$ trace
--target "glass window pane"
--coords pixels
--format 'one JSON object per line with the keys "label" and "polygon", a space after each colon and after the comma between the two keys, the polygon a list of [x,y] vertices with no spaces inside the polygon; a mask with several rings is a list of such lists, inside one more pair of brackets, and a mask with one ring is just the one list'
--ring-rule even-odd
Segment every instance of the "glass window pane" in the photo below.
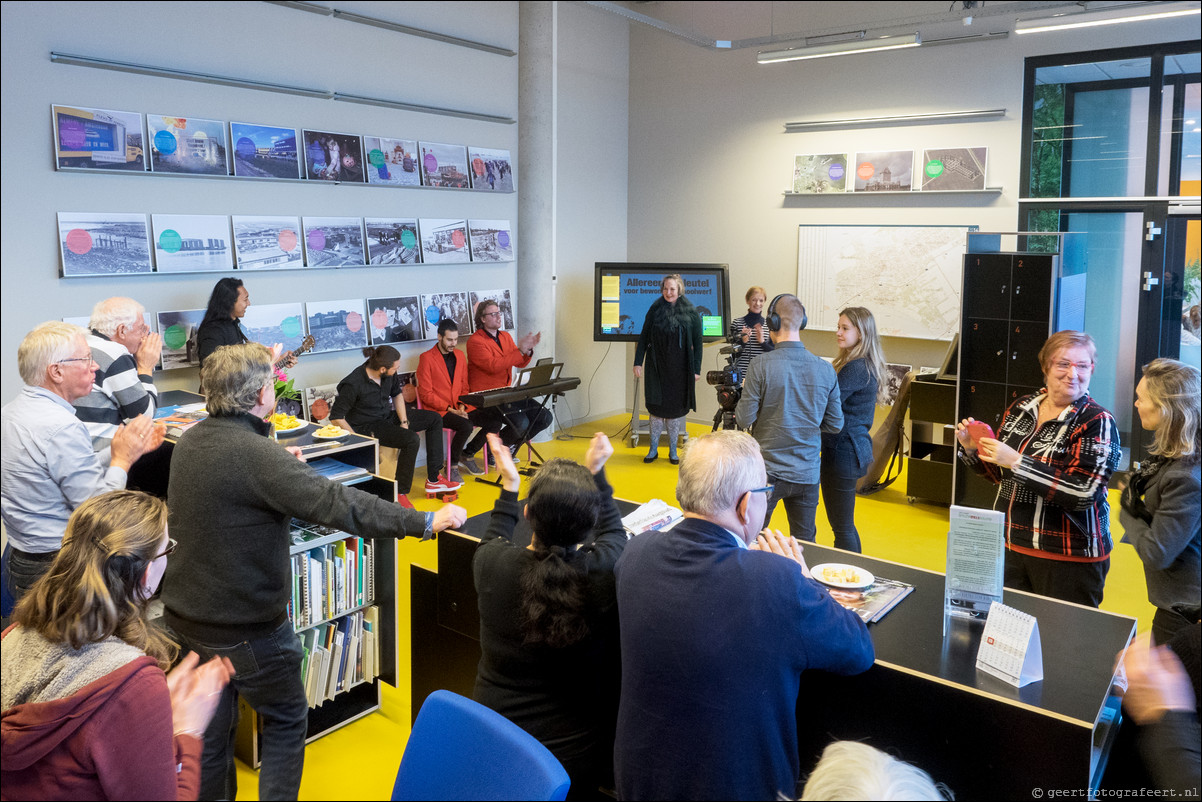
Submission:
{"label": "glass window pane", "polygon": [[1147,144],[1148,81],[1152,62],[1148,57],[1127,60],[1053,66],[1036,69],[1031,151],[1030,197],[1126,197],[1143,195]]}

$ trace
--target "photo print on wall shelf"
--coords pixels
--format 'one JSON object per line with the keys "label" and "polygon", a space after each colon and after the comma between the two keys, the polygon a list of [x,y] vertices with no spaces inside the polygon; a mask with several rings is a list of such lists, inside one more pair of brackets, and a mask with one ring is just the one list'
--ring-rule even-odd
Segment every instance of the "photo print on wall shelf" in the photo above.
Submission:
{"label": "photo print on wall shelf", "polygon": [[337,384],[327,384],[304,388],[305,415],[310,422],[324,425],[329,422],[329,415],[335,401],[337,393]]}
{"label": "photo print on wall shelf", "polygon": [[418,220],[411,218],[365,218],[368,265],[390,265],[415,264],[420,262],[420,252],[418,234]]}
{"label": "photo print on wall shelf", "polygon": [[[86,329],[90,329],[90,316],[73,316],[71,317],[63,317],[62,322],[72,324]],[[143,316],[144,322],[151,332],[157,331],[157,323],[156,316],[150,312],[144,312]]]}
{"label": "photo print on wall shelf", "polygon": [[286,216],[232,216],[238,270],[300,268],[304,266],[300,235],[301,228],[299,218]]}
{"label": "photo print on wall shelf", "polygon": [[151,153],[150,166],[151,172],[225,176],[229,175],[227,154],[226,125],[224,121],[153,114],[148,114],[146,119],[148,139]]}
{"label": "photo print on wall shelf", "polygon": [[315,344],[311,352],[316,353],[356,349],[360,349],[368,345],[367,323],[364,311],[364,299],[355,299],[328,301],[310,301],[305,303],[305,310],[308,333],[313,336]]}
{"label": "photo print on wall shelf", "polygon": [[300,303],[285,303],[283,304],[252,304],[248,306],[245,314],[241,320],[241,325],[249,339],[264,345],[269,348],[278,343],[282,344],[284,351],[295,350],[299,348],[304,337],[304,312]]}
{"label": "photo print on wall shelf", "polygon": [[912,182],[914,151],[910,150],[858,152],[855,157],[856,170],[854,188],[854,192],[908,191],[912,190]]}
{"label": "photo print on wall shelf", "polygon": [[423,186],[432,187],[455,188],[466,189],[470,187],[466,147],[462,145],[420,142],[419,147]]}
{"label": "photo print on wall shelf", "polygon": [[497,303],[503,319],[502,328],[508,331],[514,330],[515,325],[511,294],[510,289],[499,289],[497,290],[471,291],[469,295],[470,303],[470,312],[471,318],[474,324],[476,309],[482,301],[492,301]]}
{"label": "photo print on wall shelf", "polygon": [[161,363],[164,370],[194,367],[199,367],[199,358],[197,346],[197,331],[205,315],[206,309],[162,311],[157,314],[158,329],[162,337],[162,352]]}
{"label": "photo print on wall shelf", "polygon": [[123,274],[151,273],[153,269],[150,252],[150,242],[146,214],[60,212],[57,214],[63,277]]}
{"label": "photo print on wall shelf", "polygon": [[229,271],[234,269],[233,252],[231,242],[229,218],[223,215],[157,215],[152,215],[152,225],[155,247],[155,259],[158,272]]}
{"label": "photo print on wall shelf", "polygon": [[238,177],[288,179],[300,179],[301,175],[298,154],[296,129],[251,123],[230,122],[230,141],[233,147],[233,157],[234,175]]}
{"label": "photo print on wall shelf", "polygon": [[469,220],[470,256],[472,261],[491,262],[508,262],[514,260],[514,250],[511,232],[510,220]]}
{"label": "photo print on wall shelf", "polygon": [[391,343],[424,340],[426,336],[419,298],[415,296],[399,296],[367,299],[367,303],[370,339],[372,346]]}
{"label": "photo print on wall shelf", "polygon": [[845,154],[805,154],[795,156],[792,186],[792,192],[798,194],[820,194],[845,192],[847,187],[848,158]]}
{"label": "photo print on wall shelf", "polygon": [[423,263],[465,263],[471,261],[468,246],[466,219],[420,219],[420,228]]}
{"label": "photo print on wall shelf", "polygon": [[317,131],[303,129],[303,136],[305,171],[305,178],[311,180],[334,181],[353,183],[364,183],[365,178],[362,141],[358,135],[344,133]]}
{"label": "photo print on wall shelf", "polygon": [[142,113],[60,105],[51,105],[56,151],[56,165],[58,169],[93,169],[144,172],[146,168],[143,117]]}
{"label": "photo print on wall shelf", "polygon": [[400,186],[421,186],[421,179],[416,140],[398,139],[370,136],[365,136],[363,140],[367,166],[366,165],[367,183],[375,185]]}
{"label": "photo print on wall shelf", "polygon": [[326,267],[359,266],[366,264],[364,254],[363,222],[361,218],[347,217],[303,217],[305,264],[309,267]]}
{"label": "photo print on wall shelf", "polygon": [[468,294],[464,292],[425,294],[421,296],[421,304],[429,338],[437,337],[437,328],[441,320],[450,318],[455,321],[460,332],[465,333],[472,331],[472,317],[468,305]]}
{"label": "photo print on wall shelf", "polygon": [[894,363],[886,363],[886,370],[887,392],[885,404],[891,406],[895,401],[900,390],[905,375],[913,370],[913,366],[904,364]]}
{"label": "photo print on wall shelf", "polygon": [[985,189],[988,149],[984,147],[957,147],[923,149],[920,191],[950,191],[981,190]]}
{"label": "photo print on wall shelf", "polygon": [[514,184],[510,153],[508,150],[483,148],[468,146],[468,158],[472,190],[509,193],[514,191]]}

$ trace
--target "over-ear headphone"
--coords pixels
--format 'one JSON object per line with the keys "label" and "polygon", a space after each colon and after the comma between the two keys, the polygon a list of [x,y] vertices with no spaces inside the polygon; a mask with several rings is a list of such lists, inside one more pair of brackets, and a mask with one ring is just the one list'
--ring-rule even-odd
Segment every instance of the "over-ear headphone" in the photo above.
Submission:
{"label": "over-ear headphone", "polygon": [[[782,326],[782,322],[780,316],[775,310],[776,305],[779,300],[785,297],[796,297],[791,294],[786,293],[777,295],[772,301],[769,306],[765,318],[770,331],[779,332]],[[799,331],[805,329],[808,322],[808,318],[803,304],[802,307],[802,315],[799,327]]]}

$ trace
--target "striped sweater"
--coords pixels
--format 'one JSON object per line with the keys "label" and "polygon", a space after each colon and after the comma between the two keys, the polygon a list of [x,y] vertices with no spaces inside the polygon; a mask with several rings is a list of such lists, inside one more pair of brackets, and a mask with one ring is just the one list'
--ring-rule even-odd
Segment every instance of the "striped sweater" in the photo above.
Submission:
{"label": "striped sweater", "polygon": [[138,373],[135,359],[124,346],[93,330],[87,337],[94,361],[98,364],[91,393],[73,402],[77,416],[86,426],[96,452],[107,450],[118,427],[142,413],[152,417],[157,407],[158,392],[150,376]]}
{"label": "striped sweater", "polygon": [[1009,549],[1032,556],[1078,562],[1097,562],[1107,558],[1112,548],[1107,490],[1110,475],[1119,465],[1121,454],[1119,434],[1113,415],[1084,394],[1056,417],[1037,428],[1039,408],[1046,391],[1018,399],[1007,409],[996,437],[1021,454],[1020,463],[1012,470],[981,461],[975,451],[970,455],[961,449],[960,458],[973,470],[1000,486],[994,509],[1006,512],[1006,541]]}

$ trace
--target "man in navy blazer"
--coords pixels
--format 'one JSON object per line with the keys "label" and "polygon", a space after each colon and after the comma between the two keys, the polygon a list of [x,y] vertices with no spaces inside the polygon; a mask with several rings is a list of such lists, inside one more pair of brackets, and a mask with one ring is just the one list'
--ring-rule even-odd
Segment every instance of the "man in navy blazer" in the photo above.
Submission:
{"label": "man in navy blazer", "polygon": [[615,567],[621,632],[622,684],[615,748],[616,781],[619,799],[771,799],[796,797],[799,765],[796,707],[803,671],[814,668],[851,676],[871,667],[875,654],[866,627],[855,614],[836,603],[808,574],[799,543],[776,532],[759,533],[770,489],[758,443],[746,433],[724,430],[702,436],[691,443],[681,465],[676,497],[686,517],[670,531],[642,534],[629,543]]}

